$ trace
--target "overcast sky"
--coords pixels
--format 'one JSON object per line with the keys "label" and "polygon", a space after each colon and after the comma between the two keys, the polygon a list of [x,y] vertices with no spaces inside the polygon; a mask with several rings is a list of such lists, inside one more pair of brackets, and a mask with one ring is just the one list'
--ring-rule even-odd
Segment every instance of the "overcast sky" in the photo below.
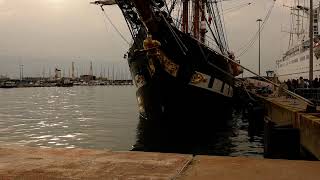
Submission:
{"label": "overcast sky", "polygon": [[[76,62],[77,68],[81,74],[88,72],[89,64],[93,60],[95,71],[100,71],[100,67],[114,66],[123,70],[127,67],[127,62],[123,58],[124,53],[128,50],[128,46],[115,31],[110,24],[106,22],[99,7],[89,4],[90,0],[0,0],[0,74],[7,74],[13,77],[17,77],[19,73],[19,64],[24,64],[25,76],[32,76],[41,75],[44,69],[48,75],[49,68],[59,67],[65,69],[66,73],[70,67],[72,61]],[[263,18],[272,4],[274,0],[230,0],[222,4],[225,10],[238,6],[245,3],[252,2],[252,5],[225,14],[225,21],[230,48],[237,53],[238,49],[248,42],[258,29],[257,18]],[[283,7],[283,4],[290,5],[293,0],[277,0],[269,20],[266,25],[261,38],[262,60],[261,71],[264,72],[269,69],[274,70],[275,66],[275,61],[281,57],[288,44],[288,34],[281,32],[281,28],[289,31],[289,9]],[[130,40],[129,33],[123,18],[117,5],[106,7],[107,13],[114,23],[126,38]],[[245,55],[241,57],[241,63],[256,71],[258,66],[258,44],[256,43]]]}

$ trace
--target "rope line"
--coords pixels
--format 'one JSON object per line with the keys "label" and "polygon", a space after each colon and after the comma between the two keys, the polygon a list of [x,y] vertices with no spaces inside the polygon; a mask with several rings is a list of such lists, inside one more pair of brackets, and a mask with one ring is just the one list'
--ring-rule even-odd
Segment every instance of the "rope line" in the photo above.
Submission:
{"label": "rope line", "polygon": [[[255,34],[250,40],[250,41],[243,46],[238,49],[236,54],[240,54],[236,57],[238,58],[242,56],[246,53],[248,52],[248,51],[254,44],[258,38],[259,33],[259,29]],[[275,0],[272,5],[268,11],[261,26],[260,31],[261,32],[262,32],[265,26],[265,25],[269,19],[270,16],[275,4]]]}
{"label": "rope line", "polygon": [[103,13],[109,22],[113,27],[121,38],[129,45],[130,45],[130,43],[122,34],[112,22],[111,20],[106,13],[103,7],[101,5],[101,9]]}

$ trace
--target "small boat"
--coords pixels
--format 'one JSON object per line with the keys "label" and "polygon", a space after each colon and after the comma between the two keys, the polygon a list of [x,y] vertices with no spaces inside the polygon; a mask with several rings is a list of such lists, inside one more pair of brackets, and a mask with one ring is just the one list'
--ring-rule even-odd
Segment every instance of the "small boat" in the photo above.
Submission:
{"label": "small boat", "polygon": [[6,82],[2,82],[0,85],[0,88],[16,88],[17,86],[17,84],[15,82],[11,81],[4,81]]}
{"label": "small boat", "polygon": [[60,78],[62,79],[58,81],[56,85],[58,87],[73,87],[74,83],[73,85],[73,82],[68,79]]}

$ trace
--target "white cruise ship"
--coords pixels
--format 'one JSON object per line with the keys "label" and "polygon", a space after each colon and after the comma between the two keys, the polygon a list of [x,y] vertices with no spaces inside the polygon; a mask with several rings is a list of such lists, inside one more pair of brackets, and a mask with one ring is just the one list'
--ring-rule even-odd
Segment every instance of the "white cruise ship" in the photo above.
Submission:
{"label": "white cruise ship", "polygon": [[[289,79],[297,79],[302,76],[305,79],[309,79],[309,40],[308,36],[309,30],[303,29],[303,22],[305,27],[309,27],[308,21],[309,21],[308,10],[307,8],[303,8],[303,6],[297,5],[292,10],[291,14],[295,19],[297,23],[296,27],[291,29],[290,36],[290,41],[292,42],[289,49],[284,54],[282,59],[276,61],[276,73],[280,81],[286,81]],[[319,24],[318,19],[319,21],[319,6],[313,10],[314,12],[314,21],[313,25],[314,33],[314,55],[313,62],[314,78],[320,78],[320,59]],[[297,40],[294,43],[293,36],[294,34]],[[303,17],[308,17],[307,19],[303,20]],[[296,11],[303,11],[299,13]]]}

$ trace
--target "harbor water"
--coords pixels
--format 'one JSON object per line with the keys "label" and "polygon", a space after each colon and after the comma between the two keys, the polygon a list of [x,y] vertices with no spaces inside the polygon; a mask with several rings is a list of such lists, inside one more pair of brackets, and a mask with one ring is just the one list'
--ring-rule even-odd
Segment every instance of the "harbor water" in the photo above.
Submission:
{"label": "harbor water", "polygon": [[[149,135],[140,132],[147,131],[148,126],[144,126],[144,120],[138,118],[138,109],[135,94],[135,87],[131,86],[82,86],[80,87],[60,88],[56,87],[40,88],[30,88],[0,89],[0,143],[47,148],[79,148],[108,149],[116,151],[123,151],[132,150],[143,139],[147,138],[152,140],[152,137],[142,137]],[[263,140],[261,136],[248,136],[248,121],[242,117],[242,112],[238,113],[235,111],[230,122],[230,126],[215,132],[206,145],[199,147],[194,147],[195,151],[189,152],[194,153],[214,155],[243,156],[250,156],[263,157]],[[184,142],[189,141],[185,138]]]}

